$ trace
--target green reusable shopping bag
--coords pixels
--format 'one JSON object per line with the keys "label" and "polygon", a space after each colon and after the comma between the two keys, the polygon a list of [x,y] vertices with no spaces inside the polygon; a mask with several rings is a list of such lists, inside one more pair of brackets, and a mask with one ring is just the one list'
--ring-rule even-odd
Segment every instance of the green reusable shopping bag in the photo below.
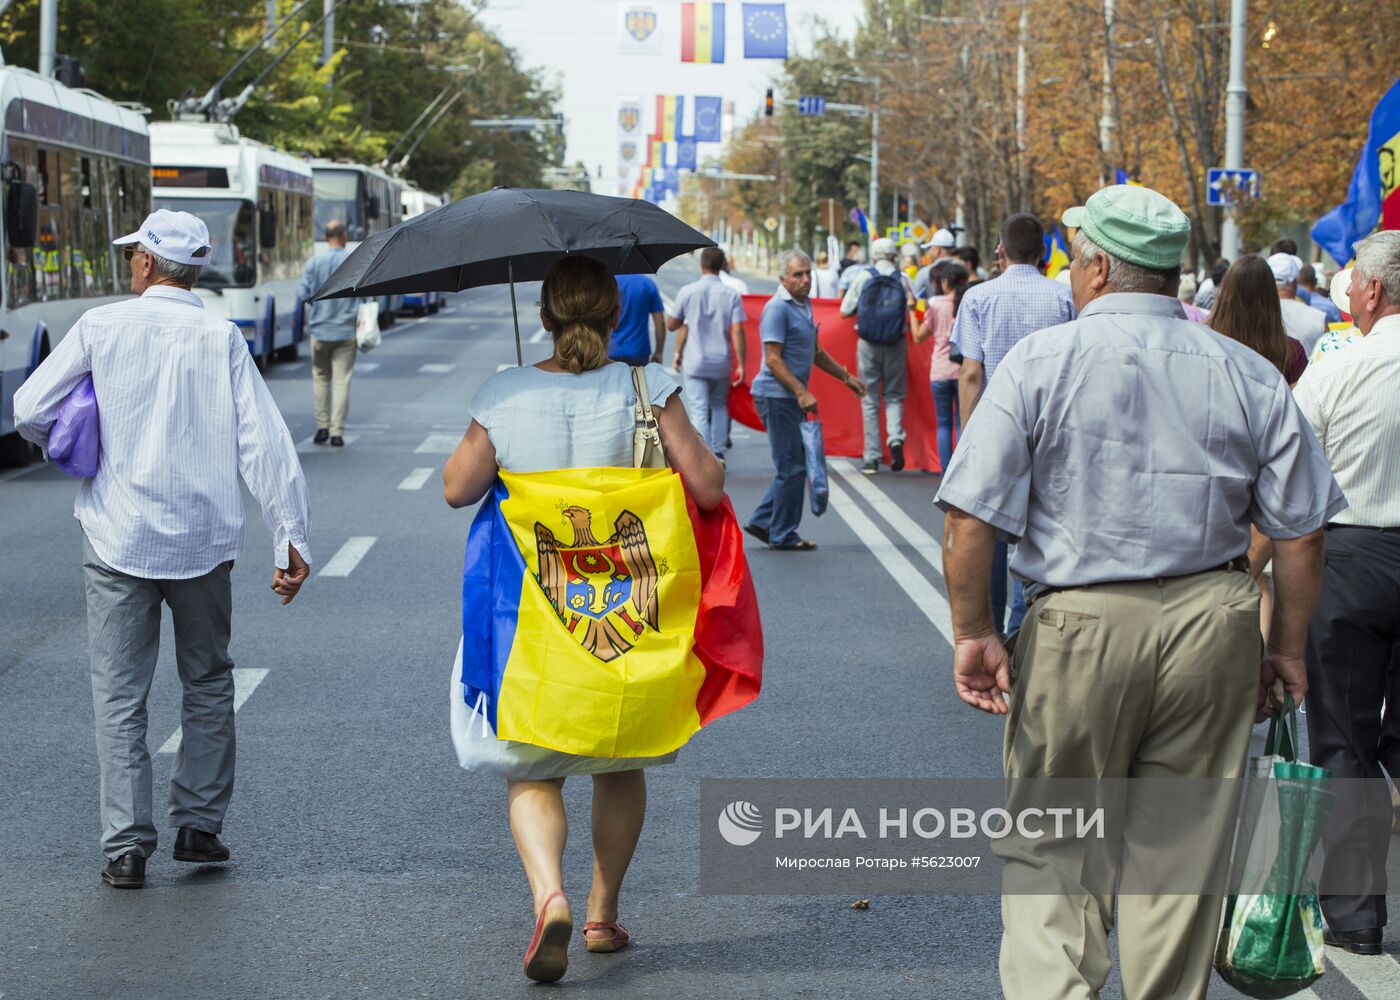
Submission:
{"label": "green reusable shopping bag", "polygon": [[1252,758],[1246,780],[1231,872],[1240,892],[1227,898],[1214,966],[1225,981],[1247,997],[1281,998],[1300,992],[1324,973],[1324,947],[1320,905],[1307,867],[1331,812],[1332,793],[1327,786],[1331,773],[1326,769],[1297,761],[1297,711],[1290,698],[1287,709],[1270,723],[1263,757]]}

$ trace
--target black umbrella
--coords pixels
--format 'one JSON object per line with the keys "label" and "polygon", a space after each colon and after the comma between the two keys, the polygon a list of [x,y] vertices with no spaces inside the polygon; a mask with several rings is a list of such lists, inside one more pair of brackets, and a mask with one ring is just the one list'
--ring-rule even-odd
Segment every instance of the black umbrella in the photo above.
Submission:
{"label": "black umbrella", "polygon": [[616,274],[653,273],[667,261],[683,253],[715,245],[713,241],[669,213],[648,202],[568,190],[497,188],[418,216],[363,241],[312,298],[369,297],[433,291],[450,292],[472,287],[510,283],[518,362],[523,362],[513,282],[542,280],[556,262],[567,254],[582,254],[600,261]]}

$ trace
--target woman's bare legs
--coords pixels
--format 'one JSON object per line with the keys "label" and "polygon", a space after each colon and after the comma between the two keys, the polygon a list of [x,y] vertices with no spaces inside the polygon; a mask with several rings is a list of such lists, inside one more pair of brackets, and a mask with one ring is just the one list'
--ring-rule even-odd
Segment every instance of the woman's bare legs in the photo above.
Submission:
{"label": "woman's bare legs", "polygon": [[563,778],[535,781],[508,781],[508,811],[512,835],[530,884],[537,916],[544,902],[553,892],[562,891],[562,861],[568,830],[562,794]]}
{"label": "woman's bare legs", "polygon": [[[645,771],[639,770],[593,775],[594,791],[592,805],[592,831],[594,862],[593,881],[587,908],[587,921],[616,921],[618,917],[618,899],[623,880],[631,860],[643,826],[646,803]],[[606,937],[608,932],[600,931],[599,936]]]}

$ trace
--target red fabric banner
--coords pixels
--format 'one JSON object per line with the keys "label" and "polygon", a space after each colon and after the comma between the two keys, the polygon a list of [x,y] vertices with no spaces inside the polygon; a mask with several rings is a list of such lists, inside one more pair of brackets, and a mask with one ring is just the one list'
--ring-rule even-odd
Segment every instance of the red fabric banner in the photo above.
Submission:
{"label": "red fabric banner", "polygon": [[[916,345],[908,336],[908,377],[903,417],[906,467],[941,473],[936,441],[937,425],[929,378],[932,338]],[[833,377],[815,368],[808,387],[818,401],[826,455],[862,458],[864,441],[860,399]],[[760,367],[763,351],[759,328],[761,314],[771,295],[744,295],[747,368],[752,373],[745,383],[731,389],[730,412],[733,419],[750,428],[764,430],[748,388]],[[854,319],[839,316],[840,299],[811,299],[820,344],[832,358],[858,376],[856,358],[857,338]],[[883,403],[880,408],[881,436],[885,436]],[[886,446],[883,461],[888,464],[890,455]]]}

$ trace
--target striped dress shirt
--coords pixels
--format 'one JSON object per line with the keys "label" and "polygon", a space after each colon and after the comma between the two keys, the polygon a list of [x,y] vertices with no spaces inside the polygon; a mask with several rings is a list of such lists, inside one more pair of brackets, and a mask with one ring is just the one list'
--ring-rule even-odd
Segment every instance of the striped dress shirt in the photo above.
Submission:
{"label": "striped dress shirt", "polygon": [[63,400],[85,375],[91,372],[100,418],[101,457],[97,476],[82,481],[74,511],[97,555],[113,569],[144,579],[185,579],[200,576],[241,555],[245,506],[238,484],[239,474],[260,506],[273,539],[275,566],[287,569],[289,542],[309,564],[309,492],[290,434],[235,325],[205,312],[198,295],[173,286],[154,286],[139,297],[94,309],[82,316],[53,353],[18,390],[15,397],[16,425],[22,436],[44,447]]}
{"label": "striped dress shirt", "polygon": [[1390,315],[1376,322],[1369,334],[1342,350],[1321,353],[1312,360],[1295,388],[1294,397],[1321,442],[1336,479],[1350,506],[1333,518],[1334,523],[1387,528],[1400,527],[1400,315]]}
{"label": "striped dress shirt", "polygon": [[1033,332],[1074,320],[1075,312],[1070,286],[1040,274],[1036,267],[1026,264],[1012,264],[998,277],[974,284],[967,289],[959,306],[951,339],[963,357],[983,364],[985,379],[988,383],[1004,357],[1019,342]]}

